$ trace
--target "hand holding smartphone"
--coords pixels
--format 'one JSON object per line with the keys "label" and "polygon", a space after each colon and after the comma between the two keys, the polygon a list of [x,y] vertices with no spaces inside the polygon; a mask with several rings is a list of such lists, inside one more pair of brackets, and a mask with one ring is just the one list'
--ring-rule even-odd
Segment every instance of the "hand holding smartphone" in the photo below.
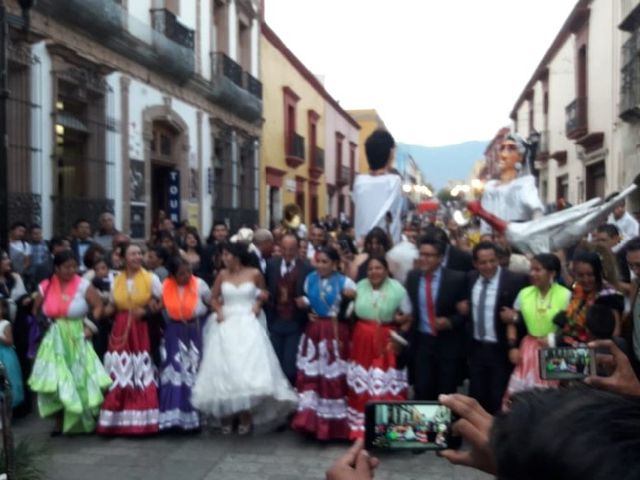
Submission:
{"label": "hand holding smartphone", "polygon": [[585,346],[578,347],[563,347],[542,349],[539,351],[540,369],[540,377],[544,380],[582,380],[588,377],[596,374],[596,365],[595,350],[589,348]]}
{"label": "hand holding smartphone", "polygon": [[457,419],[449,408],[437,402],[425,401],[401,401],[397,402],[370,402],[365,409],[365,445],[368,450],[386,450],[390,451],[405,450],[435,450],[456,449],[460,447],[461,437],[452,435],[452,423]]}

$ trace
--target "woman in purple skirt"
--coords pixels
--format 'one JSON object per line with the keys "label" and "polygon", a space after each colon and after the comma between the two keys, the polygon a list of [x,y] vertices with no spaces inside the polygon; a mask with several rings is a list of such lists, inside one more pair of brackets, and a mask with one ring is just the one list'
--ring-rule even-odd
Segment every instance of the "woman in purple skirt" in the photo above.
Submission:
{"label": "woman in purple skirt", "polygon": [[159,421],[161,430],[174,429],[195,430],[200,428],[199,415],[191,403],[191,392],[200,362],[202,349],[202,332],[207,313],[211,295],[210,289],[203,280],[193,275],[189,261],[177,255],[169,263],[168,267],[170,275],[163,283],[163,303],[167,320],[161,353],[162,359],[160,378],[160,414]]}

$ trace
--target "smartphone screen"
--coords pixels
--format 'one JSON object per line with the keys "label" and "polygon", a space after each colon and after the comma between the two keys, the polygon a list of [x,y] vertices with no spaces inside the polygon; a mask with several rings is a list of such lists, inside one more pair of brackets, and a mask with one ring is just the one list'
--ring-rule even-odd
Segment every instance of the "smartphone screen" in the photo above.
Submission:
{"label": "smartphone screen", "polygon": [[460,437],[452,436],[451,429],[452,424],[456,419],[450,409],[436,402],[408,401],[404,402],[372,402],[367,405],[365,411],[365,440],[367,449],[388,450],[441,450],[451,448],[459,448],[461,441]]}
{"label": "smartphone screen", "polygon": [[540,363],[540,375],[542,379],[549,380],[579,380],[591,375],[595,374],[596,365],[595,358],[595,351],[587,347],[558,347],[560,348],[541,349],[539,353]]}

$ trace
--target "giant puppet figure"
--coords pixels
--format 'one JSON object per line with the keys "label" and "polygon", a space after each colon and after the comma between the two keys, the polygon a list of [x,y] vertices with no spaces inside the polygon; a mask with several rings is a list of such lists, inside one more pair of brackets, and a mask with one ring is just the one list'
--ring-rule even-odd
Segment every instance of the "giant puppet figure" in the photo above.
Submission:
{"label": "giant puppet figure", "polygon": [[556,251],[574,245],[600,224],[606,221],[607,216],[617,204],[636,189],[637,185],[631,185],[606,202],[599,198],[594,198],[570,208],[542,216],[543,209],[533,177],[529,172],[529,162],[535,154],[535,149],[516,135],[510,134],[501,145],[500,166],[500,179],[488,182],[480,201],[469,202],[466,207],[475,215],[482,219],[484,231],[488,232],[492,228],[504,234],[508,242],[525,254],[536,254]]}
{"label": "giant puppet figure", "polygon": [[[524,222],[542,216],[544,208],[535,183],[535,177],[531,174],[530,167],[532,158],[535,153],[535,143],[529,143],[525,141],[518,135],[513,133],[506,136],[500,147],[499,166],[499,178],[487,182],[481,199],[481,205],[484,210],[508,222]],[[481,228],[481,234],[491,233],[491,226],[483,221]]]}
{"label": "giant puppet figure", "polygon": [[389,169],[393,159],[395,144],[393,137],[386,130],[378,129],[367,138],[365,145],[369,173],[357,175],[354,183],[352,196],[355,208],[355,226],[356,240],[362,243],[367,233],[377,226],[385,230],[394,244],[399,242],[401,238],[402,190],[402,178],[398,175],[390,173]]}

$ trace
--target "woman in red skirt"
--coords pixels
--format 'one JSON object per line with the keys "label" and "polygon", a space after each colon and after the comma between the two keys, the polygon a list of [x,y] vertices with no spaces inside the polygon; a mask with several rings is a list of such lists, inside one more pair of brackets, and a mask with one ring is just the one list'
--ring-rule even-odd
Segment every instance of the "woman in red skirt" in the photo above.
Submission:
{"label": "woman in red skirt", "polygon": [[120,253],[126,264],[125,270],[116,277],[112,285],[111,296],[117,312],[109,341],[108,350],[104,357],[104,364],[113,381],[111,388],[106,397],[101,410],[97,432],[102,434],[133,435],[156,433],[159,429],[159,404],[157,386],[156,368],[152,359],[148,323],[144,318],[159,310],[162,288],[159,278],[142,267],[142,252],[138,245],[130,244],[120,246]]}
{"label": "woman in red skirt", "polygon": [[349,434],[347,419],[347,392],[346,377],[349,343],[349,330],[346,324],[338,321],[338,314],[343,297],[352,299],[355,294],[355,285],[353,281],[336,270],[340,259],[336,250],[331,247],[326,247],[316,252],[316,270],[307,276],[304,287],[305,298],[300,300],[300,307],[310,307],[309,322],[300,343],[297,359],[297,372],[296,387],[299,397],[298,410],[292,422],[292,429],[314,435],[319,440],[347,439]]}
{"label": "woman in red skirt", "polygon": [[402,349],[406,341],[395,331],[407,327],[411,319],[411,304],[405,288],[396,280],[389,278],[388,265],[384,257],[370,257],[366,264],[367,278],[357,283],[355,310],[358,320],[352,333],[351,356],[347,373],[348,395],[348,416],[351,439],[364,436],[364,410],[367,402],[373,400],[406,400],[408,392],[407,370],[398,366],[397,355]]}

